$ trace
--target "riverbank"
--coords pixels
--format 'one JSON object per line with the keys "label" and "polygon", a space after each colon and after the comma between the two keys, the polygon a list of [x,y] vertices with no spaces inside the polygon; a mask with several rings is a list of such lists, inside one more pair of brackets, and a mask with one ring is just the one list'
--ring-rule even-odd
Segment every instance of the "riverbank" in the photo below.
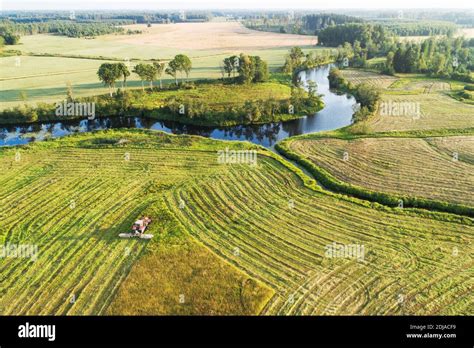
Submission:
{"label": "riverbank", "polygon": [[261,124],[296,119],[321,110],[324,104],[314,91],[308,91],[291,86],[291,77],[281,74],[275,74],[268,82],[261,83],[241,84],[234,83],[233,79],[203,81],[184,83],[179,86],[169,85],[163,88],[152,87],[140,90],[127,90],[123,88],[113,95],[104,95],[75,99],[70,94],[67,100],[52,104],[39,103],[36,107],[24,105],[0,112],[0,124],[25,124],[39,122],[48,122],[78,119],[123,116],[133,117],[138,116],[159,120],[176,121],[184,124],[204,126],[228,126],[250,124]]}
{"label": "riverbank", "polygon": [[[399,115],[385,114],[378,109],[386,107],[385,103],[398,94],[404,97],[415,95],[421,100],[433,93],[438,93],[443,85],[437,80],[430,80],[428,85],[424,80],[402,80],[382,75],[359,73],[364,71],[354,70],[350,71],[349,80],[342,74],[346,71],[332,70],[329,76],[330,85],[339,91],[354,94],[362,107],[354,116],[354,124],[336,131],[304,135],[286,139],[275,146],[276,150],[286,157],[298,163],[311,173],[316,180],[329,190],[393,207],[408,208],[420,208],[474,217],[474,210],[469,195],[465,196],[472,185],[469,174],[472,170],[472,127],[456,128],[450,127],[453,111],[468,107],[464,103],[453,102],[449,113],[450,117],[438,121],[432,110],[435,104],[422,105],[422,112],[412,117],[394,117]],[[393,127],[386,131],[371,130],[370,124],[375,118],[386,123],[396,121],[404,126],[399,130]],[[415,126],[419,119],[423,124],[422,130]],[[372,96],[380,93],[381,98]],[[467,122],[469,118],[464,118],[462,122]],[[394,103],[400,103],[397,98]]]}
{"label": "riverbank", "polygon": [[[29,123],[22,123],[0,126],[0,146],[20,145],[35,141],[39,141],[71,134],[101,130],[123,128],[134,128],[160,130],[170,133],[199,135],[218,139],[248,141],[267,147],[271,147],[277,142],[291,136],[340,128],[351,124],[353,109],[355,102],[353,97],[335,93],[329,89],[328,76],[330,65],[301,73],[301,78],[303,85],[307,85],[310,81],[317,84],[317,92],[321,97],[325,107],[320,111],[290,120],[286,120],[261,124],[253,124],[229,126],[220,126],[210,127],[198,125],[184,124],[180,122],[165,120],[158,121],[147,117],[110,117],[96,118],[92,120],[87,119]],[[277,75],[273,74],[272,78],[277,79],[282,83],[289,77],[282,74]]]}
{"label": "riverbank", "polygon": [[[459,149],[461,139],[467,144],[472,143],[473,128],[455,132],[396,132],[372,135],[354,135],[347,127],[337,131],[299,136],[286,139],[275,146],[276,150],[285,157],[294,161],[308,170],[317,181],[326,188],[332,191],[393,207],[408,208],[420,208],[474,217],[474,210],[470,197],[451,196],[449,191],[462,184],[466,186],[461,189],[462,194],[471,184],[460,182],[460,178],[469,178],[468,174],[472,169],[472,151],[468,151],[468,145],[463,146],[464,152],[457,153],[455,161],[449,153],[451,147],[445,145],[453,137],[453,146]],[[446,187],[442,192],[432,192],[432,186],[440,186],[442,181]],[[437,148],[440,153],[434,152],[425,143]],[[388,167],[380,164],[381,161],[392,164]],[[426,173],[430,168],[431,172],[427,179]],[[457,173],[453,178],[451,172]],[[441,172],[439,166],[445,169]]]}

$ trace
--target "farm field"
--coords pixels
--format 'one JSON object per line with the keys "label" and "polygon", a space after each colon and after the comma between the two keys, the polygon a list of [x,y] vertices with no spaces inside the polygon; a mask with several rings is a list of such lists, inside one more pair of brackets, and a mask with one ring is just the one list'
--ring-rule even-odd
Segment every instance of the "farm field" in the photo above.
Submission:
{"label": "farm field", "polygon": [[[173,314],[180,294],[202,296],[194,299],[203,309],[222,314],[231,309],[236,313],[256,314],[262,305],[251,296],[255,290],[257,300],[265,299],[271,291],[258,283],[245,286],[251,279],[216,257],[205,248],[190,240],[163,206],[163,198],[167,191],[198,177],[209,177],[223,168],[216,164],[215,149],[220,143],[188,137],[177,137],[137,132],[109,133],[105,135],[85,135],[20,149],[21,158],[17,163],[11,156],[15,156],[17,149],[2,148],[0,152],[1,182],[5,185],[1,192],[1,205],[0,218],[2,225],[0,236],[1,243],[38,244],[38,257],[35,262],[20,258],[5,258],[0,265],[1,286],[0,314],[104,314],[116,291],[138,260],[144,260],[150,271],[162,271],[159,287],[154,284],[154,291],[139,292],[140,297],[147,296],[171,300],[163,303],[168,307],[149,307],[158,313]],[[125,240],[118,238],[118,233],[128,231],[133,221],[146,212],[155,219],[149,230],[156,237],[149,243],[138,240]],[[175,267],[178,262],[183,273],[182,284],[173,284],[174,278],[165,276],[164,268],[155,268],[157,257]],[[106,145],[124,138],[139,144],[129,147]],[[138,275],[146,278],[149,273],[142,272],[143,264],[137,263],[138,271],[130,276],[132,280]],[[119,306],[125,299],[119,295],[118,304],[111,307],[129,311],[140,308],[137,304],[125,310]],[[176,290],[172,299],[164,297],[167,287]],[[188,309],[187,313],[199,313],[200,307]],[[218,284],[208,282],[207,277],[213,277]],[[237,144],[225,144],[230,147],[242,147]],[[129,161],[124,160],[127,153],[131,156]],[[247,292],[238,297],[239,290]],[[141,279],[142,284],[147,284],[145,279]],[[182,260],[186,255],[188,263]],[[199,290],[195,295],[194,288]]]}
{"label": "farm field", "polygon": [[167,90],[156,93],[140,94],[138,98],[133,100],[137,105],[154,106],[158,106],[170,97],[179,98],[190,98],[194,101],[198,102],[200,101],[210,103],[214,106],[213,110],[223,111],[227,110],[234,104],[242,104],[246,101],[260,99],[265,100],[269,98],[273,98],[278,101],[290,99],[291,95],[291,87],[282,83],[272,82],[265,82],[263,83],[249,85],[221,84],[202,84],[193,89]]}
{"label": "farm field", "polygon": [[323,168],[339,180],[374,191],[384,192],[400,195],[414,196],[467,205],[474,206],[474,136],[433,137],[429,138],[373,138],[369,137],[348,140],[333,138],[309,138],[297,139],[289,142],[289,146],[292,150],[309,159],[318,166]]}
{"label": "farm field", "polygon": [[[459,28],[455,34],[453,35],[456,37],[460,36],[464,37],[468,39],[474,37],[474,28]],[[428,36],[402,36],[398,38],[402,41],[411,42],[421,42],[429,38]],[[436,35],[433,37],[443,37],[441,36],[436,36]]]}
{"label": "farm field", "polygon": [[188,238],[180,237],[179,242],[167,243],[154,248],[140,259],[133,267],[129,275],[120,286],[116,296],[108,308],[105,314],[110,315],[147,315],[151,313],[157,315],[254,315],[260,313],[264,306],[274,293],[270,288],[237,270],[203,246]]}
{"label": "farm field", "polygon": [[77,59],[54,57],[43,57],[21,56],[20,61],[20,67],[16,67],[16,57],[6,57],[0,58],[0,102],[3,109],[25,102],[21,98],[21,92],[25,93],[29,102],[39,101],[51,103],[65,99],[67,83],[71,83],[77,96],[83,95],[107,93],[106,88],[98,82],[96,73],[98,68],[103,61],[86,59]]}
{"label": "farm field", "polygon": [[381,87],[382,95],[381,103],[396,104],[407,103],[419,108],[420,113],[414,114],[404,113],[387,115],[383,114],[383,109],[379,107],[378,112],[366,122],[370,131],[375,132],[421,130],[438,129],[459,129],[472,127],[474,123],[474,105],[461,102],[451,97],[448,93],[461,89],[465,85],[459,82],[426,77],[420,75],[398,74],[398,80],[393,80],[393,77],[363,71],[343,70],[343,74],[347,80],[356,84],[364,82]]}
{"label": "farm field", "polygon": [[[0,183],[3,188],[0,194],[0,238],[3,243],[37,244],[39,248],[36,262],[20,258],[5,258],[0,265],[0,314],[93,314],[118,313],[128,307],[131,314],[192,313],[213,310],[218,314],[252,313],[257,314],[473,314],[474,306],[472,295],[474,226],[471,219],[452,215],[383,207],[321,191],[309,177],[271,152],[246,143],[217,141],[196,137],[167,135],[160,132],[133,130],[88,133],[29,145],[25,147],[0,149]],[[117,234],[126,230],[137,217],[146,214],[155,219],[149,230],[157,237],[149,242],[118,239]],[[218,164],[216,151],[227,148],[238,150],[259,149],[257,164]],[[361,246],[363,251],[355,258],[328,257],[327,247],[334,244]],[[136,300],[133,290],[138,288],[139,294],[151,297],[131,310]],[[168,276],[175,265],[183,274]],[[149,284],[158,283],[157,290],[150,290]],[[201,259],[210,267],[204,269]],[[185,302],[178,302],[182,294]]]}
{"label": "farm field", "polygon": [[[285,57],[290,47],[300,44],[306,52],[324,50],[315,46],[315,37],[309,36],[259,32],[250,30],[235,22],[210,22],[208,23],[187,23],[163,25],[155,25],[151,28],[139,25],[132,26],[143,31],[141,35],[110,35],[100,36],[94,39],[74,38],[43,34],[22,37],[19,45],[9,46],[9,49],[23,51],[22,57],[0,57],[0,100],[2,108],[7,108],[23,102],[20,97],[20,92],[25,92],[29,103],[41,102],[54,102],[65,98],[67,83],[72,85],[76,96],[87,96],[106,93],[106,89],[98,80],[96,73],[99,65],[109,58],[124,60],[130,59],[131,67],[142,60],[156,59],[169,60],[179,53],[187,54],[193,63],[190,79],[221,78],[219,64],[225,57],[243,52],[248,54],[257,55],[268,62],[269,68],[273,70],[283,65]],[[137,76],[133,73],[129,79],[129,86],[134,87],[142,86]],[[76,58],[29,56],[35,54],[71,56]],[[171,82],[169,75],[164,75],[164,82]]]}
{"label": "farm field", "polygon": [[342,72],[344,77],[349,81],[354,84],[358,84],[365,83],[381,89],[390,87],[394,82],[398,80],[395,76],[383,75],[376,73],[371,72],[357,69],[343,69]]}
{"label": "farm field", "polygon": [[220,49],[233,51],[280,47],[301,46],[316,46],[318,37],[307,35],[281,34],[275,35],[272,33],[256,31],[247,28],[240,23],[235,21],[226,22],[224,21],[212,21],[204,23],[181,23],[173,24],[155,25],[149,28],[144,24],[137,24],[124,26],[125,30],[129,29],[142,31],[139,37],[122,35],[112,40],[132,44],[154,45],[158,42],[161,47],[179,49],[186,47],[193,50]]}

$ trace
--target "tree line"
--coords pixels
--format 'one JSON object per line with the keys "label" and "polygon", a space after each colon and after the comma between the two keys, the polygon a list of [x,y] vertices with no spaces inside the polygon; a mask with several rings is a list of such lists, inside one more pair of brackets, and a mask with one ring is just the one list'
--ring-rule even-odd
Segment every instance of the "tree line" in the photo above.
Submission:
{"label": "tree line", "polygon": [[[212,18],[212,14],[207,11],[187,11],[184,19],[179,11],[163,11],[159,12],[151,11],[138,11],[126,12],[117,10],[103,11],[94,11],[80,10],[75,15],[75,20],[79,22],[100,22],[104,23],[108,22],[136,24],[137,23],[167,23],[189,21],[207,21]],[[43,11],[39,12],[21,11],[17,12],[15,11],[4,14],[3,17],[15,23],[41,23],[66,20],[70,19],[70,11]]]}
{"label": "tree line", "polygon": [[18,35],[30,35],[48,33],[70,37],[80,38],[81,37],[91,37],[114,33],[121,33],[125,31],[120,25],[132,24],[134,22],[125,20],[121,21],[105,22],[81,22],[69,20],[59,20],[43,22],[38,22],[18,23],[7,20],[3,20],[0,24],[0,28]]}
{"label": "tree line", "polygon": [[394,39],[384,26],[379,24],[357,23],[351,23],[347,24],[339,25],[329,27],[321,31],[318,36],[318,44],[324,46],[337,47],[346,43],[346,42],[352,45],[358,41],[362,48],[368,51],[369,56],[382,51],[386,51],[389,46],[394,43]]}
{"label": "tree line", "polygon": [[[154,80],[159,80],[160,88],[162,88],[162,80],[163,72],[171,76],[175,79],[175,83],[178,87],[178,73],[185,74],[188,80],[192,65],[191,59],[183,54],[177,54],[172,60],[168,62],[168,67],[164,62],[154,61],[152,64],[140,63],[134,66],[132,72],[138,76],[142,82],[142,89],[144,89],[144,82],[147,81],[152,89]],[[117,81],[122,79],[122,88],[126,88],[127,79],[131,73],[129,69],[125,63],[120,62],[118,63],[103,63],[99,68],[97,73],[99,80],[103,82],[109,89],[110,96],[112,96]]]}
{"label": "tree line", "polygon": [[405,22],[395,21],[389,21],[387,22],[380,23],[392,33],[398,36],[422,36],[445,35],[451,36],[458,30],[454,23],[438,21],[409,21]]}
{"label": "tree line", "polygon": [[308,32],[318,35],[320,31],[330,26],[339,25],[349,23],[360,23],[364,21],[361,18],[339,14],[327,13],[322,13],[318,14],[314,14],[308,15],[303,16],[302,20],[303,24],[303,28]]}
{"label": "tree line", "polygon": [[374,112],[381,97],[381,94],[379,90],[373,86],[364,83],[362,84],[355,85],[347,81],[343,76],[341,71],[336,68],[331,68],[328,78],[330,87],[342,91],[352,94],[360,105],[360,109],[355,112],[353,116],[354,121],[357,122],[365,120]]}
{"label": "tree line", "polygon": [[330,27],[322,31],[320,38],[323,45],[337,45],[336,61],[346,66],[359,67],[366,67],[369,59],[376,57],[386,57],[385,63],[380,66],[380,70],[386,74],[403,73],[425,73],[433,76],[448,77],[468,82],[473,81],[469,74],[474,68],[474,39],[467,40],[461,37],[454,38],[447,36],[439,38],[431,37],[421,42],[401,42],[397,40],[381,25],[359,24],[346,24],[341,26]]}
{"label": "tree line", "polygon": [[269,77],[269,71],[267,62],[262,59],[258,56],[252,56],[241,53],[239,56],[235,55],[225,58],[221,64],[220,67],[221,74],[224,79],[227,74],[227,78],[232,78],[233,82],[244,84],[263,82],[267,81]]}
{"label": "tree line", "polygon": [[470,41],[465,40],[461,37],[455,38],[431,38],[426,40],[421,43],[398,43],[388,51],[384,69],[384,72],[389,74],[398,73],[414,73],[419,72],[441,77],[449,77],[466,81],[471,83],[470,71],[474,69],[473,47],[469,47]]}
{"label": "tree line", "polygon": [[364,22],[361,18],[339,14],[329,13],[307,14],[296,14],[290,15],[287,13],[272,13],[267,15],[257,16],[243,16],[246,20],[242,23],[248,27],[255,30],[267,31],[285,33],[291,33],[303,35],[317,35],[319,32],[327,27],[347,23],[353,23]]}

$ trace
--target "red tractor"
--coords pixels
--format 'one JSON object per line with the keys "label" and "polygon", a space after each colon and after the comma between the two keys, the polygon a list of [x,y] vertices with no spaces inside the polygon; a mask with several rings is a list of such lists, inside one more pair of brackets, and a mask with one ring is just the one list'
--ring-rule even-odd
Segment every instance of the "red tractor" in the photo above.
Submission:
{"label": "red tractor", "polygon": [[132,226],[131,231],[130,233],[125,233],[119,234],[119,237],[124,238],[130,238],[137,237],[143,239],[150,239],[154,236],[151,234],[144,234],[144,233],[148,226],[152,221],[152,219],[146,216],[138,220],[136,220]]}

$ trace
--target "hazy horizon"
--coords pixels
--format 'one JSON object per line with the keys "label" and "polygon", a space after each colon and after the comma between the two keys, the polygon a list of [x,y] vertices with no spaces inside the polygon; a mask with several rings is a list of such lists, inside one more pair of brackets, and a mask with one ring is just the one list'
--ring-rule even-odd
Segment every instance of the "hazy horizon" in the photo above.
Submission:
{"label": "hazy horizon", "polygon": [[72,0],[67,2],[58,0],[43,1],[25,0],[0,0],[0,9],[4,11],[25,10],[135,10],[210,10],[214,9],[237,10],[340,10],[372,9],[377,10],[415,9],[438,10],[442,9],[449,10],[473,10],[471,3],[466,0],[453,0],[448,2],[441,0],[420,0],[415,2],[411,0],[402,0],[388,4],[380,5],[380,1],[368,0],[363,0],[356,2],[348,0],[334,0],[329,3],[325,1],[319,1],[297,0],[291,1],[290,6],[288,1],[274,0],[262,0],[257,2],[252,0],[241,0],[237,2],[209,0],[205,1],[194,0],[180,1],[164,1],[142,0],[137,1],[123,0],[103,0],[99,1],[85,0]]}

